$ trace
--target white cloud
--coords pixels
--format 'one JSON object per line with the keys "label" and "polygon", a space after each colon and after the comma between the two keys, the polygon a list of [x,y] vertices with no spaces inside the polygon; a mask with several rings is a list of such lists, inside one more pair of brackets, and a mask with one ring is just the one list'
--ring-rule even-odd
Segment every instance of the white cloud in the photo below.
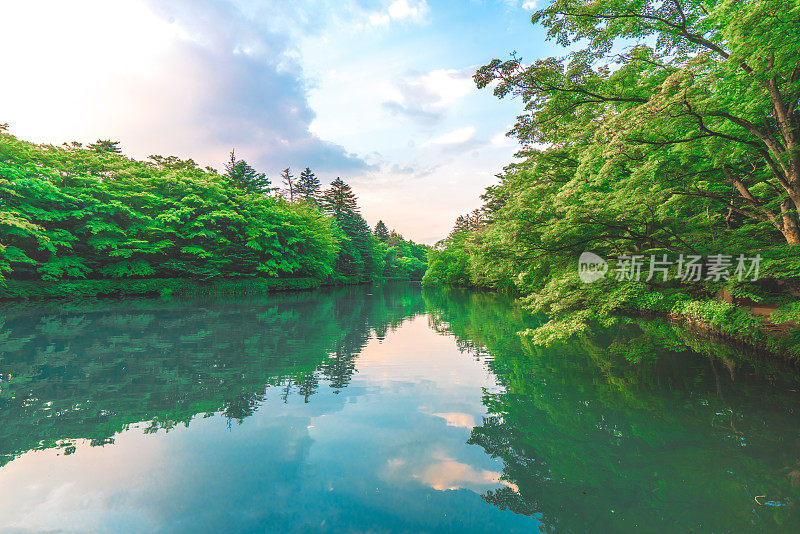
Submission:
{"label": "white cloud", "polygon": [[224,0],[185,0],[166,3],[139,0],[122,3],[93,0],[66,3],[59,0],[30,0],[2,6],[0,10],[0,48],[25,51],[5,58],[4,68],[15,73],[15,83],[0,84],[0,118],[11,125],[12,132],[26,139],[56,143],[73,140],[92,141],[98,138],[119,139],[125,152],[140,159],[154,153],[194,158],[198,163],[220,166],[232,146],[257,167],[271,173],[287,166],[308,166],[340,172],[366,168],[364,162],[346,153],[342,147],[321,139],[308,130],[315,114],[308,103],[304,74],[285,35],[259,26]]}
{"label": "white cloud", "polygon": [[519,146],[515,138],[507,136],[507,132],[509,132],[514,126],[510,124],[505,127],[503,131],[499,132],[491,138],[490,145],[494,147],[508,147]]}
{"label": "white cloud", "polygon": [[373,14],[369,16],[369,21],[370,25],[375,26],[381,26],[389,24],[391,17],[387,14],[382,13],[378,14]]}
{"label": "white cloud", "polygon": [[395,97],[383,103],[385,108],[395,113],[408,116],[414,119],[425,121],[434,121],[443,118],[451,104],[473,92],[478,92],[471,77],[474,72],[474,67],[468,67],[464,69],[439,69],[426,72],[412,74],[401,79],[397,82],[393,92]]}
{"label": "white cloud", "polygon": [[529,0],[524,2],[521,6],[523,9],[528,10],[532,10],[536,9],[537,5],[537,0]]}
{"label": "white cloud", "polygon": [[373,26],[384,26],[388,24],[393,20],[401,21],[408,20],[415,22],[425,22],[426,18],[430,11],[428,6],[426,0],[394,0],[388,7],[385,12],[375,13],[369,16],[369,23]]}
{"label": "white cloud", "polygon": [[516,142],[511,138],[507,136],[503,131],[493,136],[489,143],[495,147],[508,147],[515,146]]}
{"label": "white cloud", "polygon": [[424,145],[423,146],[432,144],[441,145],[457,145],[466,143],[474,138],[476,130],[475,126],[468,126],[444,134],[433,139]]}
{"label": "white cloud", "polygon": [[403,19],[410,18],[415,20],[419,20],[425,17],[429,10],[426,1],[424,0],[412,3],[407,0],[395,0],[388,8],[389,15],[394,19]]}

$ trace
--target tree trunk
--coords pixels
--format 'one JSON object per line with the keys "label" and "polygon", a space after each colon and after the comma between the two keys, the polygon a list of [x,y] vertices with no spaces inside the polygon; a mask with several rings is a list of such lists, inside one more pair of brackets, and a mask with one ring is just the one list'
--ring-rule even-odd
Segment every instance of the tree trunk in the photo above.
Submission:
{"label": "tree trunk", "polygon": [[792,222],[792,225],[786,228],[783,232],[784,235],[788,244],[795,246],[800,245],[800,232],[796,223]]}
{"label": "tree trunk", "polygon": [[780,209],[783,213],[783,218],[784,234],[789,245],[800,245],[800,230],[797,223],[800,212],[800,194],[796,180],[793,184],[789,194],[790,198],[783,201]]}

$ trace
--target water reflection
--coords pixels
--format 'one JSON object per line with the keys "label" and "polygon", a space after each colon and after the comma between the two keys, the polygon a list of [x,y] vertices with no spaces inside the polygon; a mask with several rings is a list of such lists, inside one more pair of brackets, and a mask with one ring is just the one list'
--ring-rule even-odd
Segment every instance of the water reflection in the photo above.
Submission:
{"label": "water reflection", "polygon": [[504,487],[484,493],[485,500],[503,509],[541,518],[546,528],[561,532],[646,530],[663,531],[799,531],[800,433],[796,377],[765,360],[757,370],[749,365],[740,351],[698,338],[662,322],[638,322],[568,344],[546,349],[529,346],[514,333],[527,327],[525,318],[486,295],[457,291],[425,293],[426,303],[435,329],[454,333],[460,344],[477,355],[490,355],[486,362],[505,389],[483,396],[489,415],[472,430],[468,443],[480,445],[490,456],[502,458]]}
{"label": "water reflection", "polygon": [[228,300],[92,300],[31,306],[3,305],[0,314],[0,528],[28,530],[208,530],[452,532],[476,531],[704,531],[799,530],[800,462],[797,382],[778,366],[763,361],[754,369],[738,350],[702,340],[659,322],[637,323],[546,349],[530,346],[517,333],[535,322],[501,297],[465,291],[424,291],[411,284],[389,284]]}
{"label": "water reflection", "polygon": [[231,300],[163,301],[147,299],[57,302],[34,307],[5,304],[0,310],[0,421],[0,466],[26,450],[62,446],[72,449],[64,441],[81,437],[99,445],[113,442],[114,435],[133,422],[149,421],[146,433],[189,423],[195,415],[222,412],[229,421],[241,421],[255,412],[268,385],[282,385],[281,399],[298,394],[306,401],[317,391],[321,379],[335,390],[346,387],[355,369],[354,359],[373,333],[380,339],[407,318],[423,312],[425,306],[418,292],[387,285],[366,298],[361,288],[346,288]]}
{"label": "water reflection", "polygon": [[[479,495],[500,485],[501,461],[487,457],[479,447],[466,445],[470,429],[449,424],[483,418],[482,392],[496,387],[494,378],[484,365],[462,356],[450,340],[429,330],[419,286],[395,284],[377,288],[349,288],[231,301],[175,301],[129,300],[122,304],[103,301],[48,305],[36,308],[5,307],[2,396],[2,452],[5,464],[0,471],[0,529],[89,531],[94,530],[337,532],[400,532],[529,531],[537,521],[485,504]],[[449,419],[441,414],[462,414]]]}

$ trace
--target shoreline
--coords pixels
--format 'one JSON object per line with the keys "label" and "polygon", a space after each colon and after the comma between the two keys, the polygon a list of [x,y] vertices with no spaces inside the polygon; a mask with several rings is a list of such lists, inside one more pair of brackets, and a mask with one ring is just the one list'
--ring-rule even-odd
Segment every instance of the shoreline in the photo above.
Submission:
{"label": "shoreline", "polygon": [[[710,321],[707,317],[676,311],[673,306],[655,306],[649,308],[627,305],[616,310],[612,315],[633,319],[644,317],[661,321],[678,326],[712,341],[720,342],[747,351],[750,356],[781,361],[792,366],[796,371],[800,373],[800,348],[797,343],[791,344],[790,336],[800,328],[796,325],[770,323],[768,315],[753,313],[752,307],[728,302],[736,312],[746,314],[749,323],[746,327],[741,324],[734,328],[729,324],[727,330],[724,324]],[[484,287],[473,287],[461,285],[435,284],[439,287],[454,287],[476,291],[483,291],[511,296],[519,307],[524,309],[518,300],[522,295]],[[697,313],[707,305],[723,301],[713,299],[705,300],[691,299],[686,303],[696,303]]]}
{"label": "shoreline", "polygon": [[159,278],[153,279],[108,280],[85,280],[53,282],[6,280],[6,286],[0,286],[0,301],[44,300],[65,298],[148,296],[155,297],[190,296],[213,296],[265,294],[277,291],[302,291],[326,286],[363,284],[360,280],[327,281],[311,278],[276,279],[260,278],[226,278],[210,281],[175,278]]}
{"label": "shoreline", "polygon": [[6,285],[0,285],[0,302],[78,298],[171,297],[257,295],[288,291],[303,291],[326,287],[349,286],[395,281],[420,282],[416,280],[400,278],[389,278],[367,281],[356,279],[324,280],[313,278],[288,278],[284,279],[258,278],[225,278],[209,281],[174,278],[107,280],[85,280],[54,282],[6,280]]}
{"label": "shoreline", "polygon": [[[761,344],[744,336],[722,330],[711,323],[689,315],[672,312],[662,312],[651,310],[630,308],[620,313],[621,316],[636,319],[636,315],[650,319],[662,321],[682,328],[689,332],[700,335],[711,341],[720,342],[744,351],[749,356],[772,360],[777,360],[792,367],[796,372],[800,372],[800,354],[790,350],[781,350],[771,347],[767,343]],[[759,328],[749,334],[762,336],[765,342],[779,338],[764,328]]]}
{"label": "shoreline", "polygon": [[[257,295],[288,291],[305,291],[322,287],[350,286],[391,281],[415,281],[411,280],[390,278],[370,281],[351,279],[328,281],[312,278],[271,279],[267,278],[226,278],[210,281],[174,278],[110,280],[83,280],[56,282],[7,280],[5,286],[0,286],[0,302],[80,298],[171,297]],[[782,360],[800,371],[800,352],[774,345],[782,336],[776,335],[764,327],[764,323],[745,332],[726,331],[713,323],[692,315],[671,311],[633,307],[627,307],[617,312],[620,317],[633,318],[644,316],[676,325],[715,341],[721,341],[745,350],[754,356]],[[502,294],[504,293],[487,288],[464,288],[467,289]],[[753,318],[764,320],[756,314],[749,313]],[[737,309],[746,310],[745,306]]]}

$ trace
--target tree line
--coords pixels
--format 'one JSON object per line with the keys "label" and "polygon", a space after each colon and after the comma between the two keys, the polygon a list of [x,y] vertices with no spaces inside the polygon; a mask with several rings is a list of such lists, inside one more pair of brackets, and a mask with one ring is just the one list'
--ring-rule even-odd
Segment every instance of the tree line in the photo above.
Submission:
{"label": "tree line", "polygon": [[288,168],[282,174],[285,191],[232,151],[223,172],[197,165],[192,159],[155,155],[142,162],[124,156],[117,141],[102,140],[86,145],[74,142],[58,146],[36,144],[17,139],[3,126],[0,131],[0,280],[53,281],[135,278],[185,278],[207,280],[231,277],[314,278],[329,282],[378,280],[385,277],[420,278],[425,269],[427,248],[396,235],[394,240],[377,236],[361,215],[356,194],[338,177],[324,191],[320,179],[307,167],[296,180]]}

